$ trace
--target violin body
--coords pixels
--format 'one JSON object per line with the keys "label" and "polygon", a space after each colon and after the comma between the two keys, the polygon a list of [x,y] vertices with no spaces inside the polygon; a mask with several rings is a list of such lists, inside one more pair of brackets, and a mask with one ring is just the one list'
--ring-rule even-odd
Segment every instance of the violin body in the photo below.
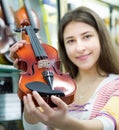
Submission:
{"label": "violin body", "polygon": [[[19,50],[18,49],[17,55],[19,56],[20,62],[25,62],[21,65],[24,65],[20,68],[22,68],[23,72],[21,72],[21,75],[19,80],[19,84],[18,95],[20,98],[21,99],[23,99],[23,96],[27,94],[27,93],[31,93],[32,91],[26,87],[26,84],[30,82],[39,82],[39,81],[44,83],[47,84],[47,83],[43,77],[42,72],[46,70],[47,70],[47,68],[38,68],[38,60],[36,59],[34,54],[32,50],[31,44],[25,44],[24,47]],[[65,96],[64,97],[60,97],[62,100],[68,104],[72,103],[74,99],[74,95],[76,90],[76,85],[75,83],[68,74],[64,74],[59,70],[60,68],[60,62],[58,58],[58,55],[57,50],[49,45],[45,44],[42,44],[42,45],[48,56],[48,60],[51,62],[51,66],[48,69],[49,70],[53,72],[54,76],[52,88],[55,90],[60,90],[64,92],[65,94]],[[48,95],[42,98],[44,98],[46,102],[52,106],[50,99]],[[35,86],[34,87],[35,89]]]}

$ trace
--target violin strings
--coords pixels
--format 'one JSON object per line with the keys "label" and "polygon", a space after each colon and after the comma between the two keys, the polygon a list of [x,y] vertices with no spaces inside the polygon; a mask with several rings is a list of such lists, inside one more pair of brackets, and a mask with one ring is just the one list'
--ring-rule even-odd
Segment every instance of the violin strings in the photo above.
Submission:
{"label": "violin strings", "polygon": [[34,34],[34,38],[33,36],[35,42],[33,43],[36,43],[37,49],[38,47],[38,53],[40,51],[43,59],[46,58],[47,58],[47,56],[44,50],[44,49],[40,44],[40,42],[37,37],[33,29],[31,27],[31,29],[33,33],[32,37]]}
{"label": "violin strings", "polygon": [[[30,27],[31,29],[32,38],[35,44],[38,52],[39,53],[40,51],[41,55],[40,53],[41,58],[45,58],[46,56],[46,54],[44,50],[43,52],[43,48],[40,44],[40,42],[36,36],[36,35],[32,27]],[[35,39],[33,39],[33,38],[34,38]]]}
{"label": "violin strings", "polygon": [[40,44],[40,42],[37,37],[32,27],[30,26],[26,28],[28,32],[29,36],[30,34],[30,39],[33,47],[35,51],[34,54],[35,52],[36,57],[41,58],[42,58],[42,59],[47,57],[46,53],[45,52],[44,50],[43,52],[43,48]]}
{"label": "violin strings", "polygon": [[[28,34],[30,38],[31,44],[34,50],[34,52],[37,58],[38,57],[42,55],[38,52],[36,45],[35,43],[34,45],[34,40],[33,40],[31,31],[33,30],[30,31],[30,29],[27,25],[26,29]],[[39,54],[40,54],[40,55],[39,56]]]}
{"label": "violin strings", "polygon": [[[42,57],[42,53],[40,53],[40,51],[38,51],[38,49],[40,49],[40,48],[38,48],[37,42],[35,41],[35,38],[34,38],[35,35],[34,35],[33,30],[31,28],[29,28],[29,31],[31,35],[31,40],[34,47],[35,47],[35,51],[37,52],[37,56],[39,54],[39,56],[41,56]],[[37,51],[36,50],[37,50]]]}

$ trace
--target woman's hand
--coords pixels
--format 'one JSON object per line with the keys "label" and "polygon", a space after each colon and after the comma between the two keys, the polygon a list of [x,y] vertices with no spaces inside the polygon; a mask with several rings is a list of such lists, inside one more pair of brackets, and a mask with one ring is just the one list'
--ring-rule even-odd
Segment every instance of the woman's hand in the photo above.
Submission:
{"label": "woman's hand", "polygon": [[51,108],[44,100],[36,91],[33,91],[33,97],[36,101],[38,103],[39,107],[36,107],[32,99],[32,98],[31,94],[27,94],[23,99],[24,103],[24,115],[25,119],[28,123],[33,124],[40,122],[41,122],[51,127],[58,128],[62,128],[62,127],[64,123],[66,118],[67,108],[68,108],[66,104],[59,98],[55,96],[51,96],[51,99],[53,103],[57,105],[57,107],[55,108]]}
{"label": "woman's hand", "polygon": [[23,47],[23,45],[27,42],[24,40],[22,40],[16,43],[12,46],[11,45],[10,50],[9,57],[13,62],[14,67],[18,68],[18,64],[17,66],[18,62],[18,58],[16,54],[17,50],[22,47]]}

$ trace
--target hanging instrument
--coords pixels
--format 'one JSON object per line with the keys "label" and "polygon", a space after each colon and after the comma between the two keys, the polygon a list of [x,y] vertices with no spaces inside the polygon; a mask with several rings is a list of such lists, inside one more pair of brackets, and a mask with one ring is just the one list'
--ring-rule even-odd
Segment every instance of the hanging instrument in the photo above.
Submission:
{"label": "hanging instrument", "polygon": [[14,44],[15,42],[16,44],[17,39],[16,32],[13,30],[16,28],[15,24],[14,15],[6,0],[0,0],[1,10],[2,13],[1,18],[3,21],[3,23],[1,20],[0,28],[2,32],[0,38],[1,36],[0,45],[0,63],[3,64],[12,64],[12,62],[8,55],[9,55],[9,50],[10,46]]}

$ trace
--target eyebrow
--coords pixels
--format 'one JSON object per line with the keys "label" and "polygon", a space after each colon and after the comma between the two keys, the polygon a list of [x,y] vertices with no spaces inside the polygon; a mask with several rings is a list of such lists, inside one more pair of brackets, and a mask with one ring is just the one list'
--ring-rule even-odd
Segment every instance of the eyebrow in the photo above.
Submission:
{"label": "eyebrow", "polygon": [[[91,33],[91,31],[88,31],[84,32],[80,34],[81,36],[87,34],[87,33]],[[73,38],[75,36],[69,36],[65,38],[63,39],[66,40]]]}
{"label": "eyebrow", "polygon": [[63,39],[66,40],[73,38],[75,36],[69,36],[65,38]]}
{"label": "eyebrow", "polygon": [[87,31],[83,33],[80,35],[84,35],[88,33],[91,33],[91,31]]}

